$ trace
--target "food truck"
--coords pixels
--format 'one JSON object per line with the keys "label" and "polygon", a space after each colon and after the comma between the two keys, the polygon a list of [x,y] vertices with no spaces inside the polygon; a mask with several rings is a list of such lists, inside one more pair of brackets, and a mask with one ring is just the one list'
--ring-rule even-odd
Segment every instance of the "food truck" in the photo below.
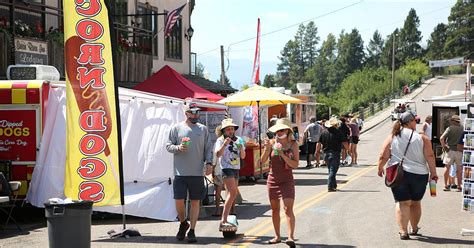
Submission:
{"label": "food truck", "polygon": [[7,70],[7,80],[0,80],[0,171],[6,176],[7,180],[21,181],[21,187],[18,193],[19,198],[25,198],[29,183],[31,179],[37,156],[41,139],[42,132],[44,127],[45,111],[47,107],[49,90],[53,81],[59,80],[59,73],[56,68],[51,66],[39,65],[10,65]]}

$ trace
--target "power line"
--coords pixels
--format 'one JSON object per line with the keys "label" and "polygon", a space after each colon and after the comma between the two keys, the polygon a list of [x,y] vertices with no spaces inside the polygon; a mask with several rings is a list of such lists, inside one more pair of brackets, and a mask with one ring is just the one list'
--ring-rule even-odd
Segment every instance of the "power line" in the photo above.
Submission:
{"label": "power line", "polygon": [[[351,7],[359,4],[363,2],[363,0],[360,0],[360,1],[343,7],[323,14],[303,21],[284,27],[279,29],[262,34],[259,36],[261,37],[276,33],[287,29],[292,28],[301,24],[317,19],[327,16]],[[230,46],[246,42],[257,38],[258,37],[255,36],[235,42],[232,43],[227,46],[231,47]],[[202,53],[198,53],[198,55],[202,55],[216,50],[220,48],[215,48],[210,50],[209,50]]]}
{"label": "power line", "polygon": [[[399,20],[389,23],[378,26],[377,27],[367,28],[360,30],[361,33],[371,30],[377,30],[380,28],[397,24],[404,21],[406,19],[399,19]],[[433,10],[419,14],[418,17],[420,17],[426,15],[442,10],[453,7],[451,6],[453,5],[448,5],[450,6],[447,6]]]}

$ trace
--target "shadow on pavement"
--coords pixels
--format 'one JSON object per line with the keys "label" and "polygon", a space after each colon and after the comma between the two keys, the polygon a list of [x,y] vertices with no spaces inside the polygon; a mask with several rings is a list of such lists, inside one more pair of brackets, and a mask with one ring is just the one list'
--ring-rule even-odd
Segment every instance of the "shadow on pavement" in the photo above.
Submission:
{"label": "shadow on pavement", "polygon": [[[352,248],[356,246],[344,245],[338,245],[330,244],[332,245],[326,244],[312,244],[302,243],[298,242],[297,238],[295,242],[296,243],[296,247],[326,247],[347,248]],[[253,240],[252,242],[253,244],[262,245],[267,245],[267,242],[273,238],[275,237],[271,236],[245,236],[245,239],[249,240]],[[285,243],[286,237],[282,237],[282,239],[280,245],[285,245]],[[237,246],[241,244],[242,243],[237,243],[233,246]],[[242,241],[240,242],[246,242],[244,241],[246,240]],[[252,245],[248,246],[251,247],[251,246]]]}
{"label": "shadow on pavement", "polygon": [[453,239],[436,237],[428,236],[423,235],[423,236],[416,237],[416,240],[422,242],[433,244],[444,245],[474,245],[474,240],[469,240]]}
{"label": "shadow on pavement", "polygon": [[[252,203],[244,202],[244,203],[237,205],[236,206],[236,215],[239,220],[251,220],[256,218],[259,217],[265,216],[264,214],[271,209],[270,205],[268,204]],[[221,218],[218,216],[210,216],[212,217],[207,217],[200,220],[204,221],[209,220],[217,220]],[[206,212],[213,212],[215,208],[214,206],[208,205],[210,206],[205,206]],[[221,211],[223,207],[221,203]]]}
{"label": "shadow on pavement", "polygon": [[10,227],[10,225],[7,230],[1,230],[0,228],[0,240],[2,239],[15,237],[25,235],[29,235],[32,230],[37,229],[35,228],[29,228],[28,230],[21,226],[22,230],[22,231],[17,230],[15,226]]}
{"label": "shadow on pavement", "polygon": [[[307,172],[293,171],[293,174],[298,175],[319,175],[326,176],[328,175],[327,171],[326,173],[322,172],[324,173],[318,172]],[[337,176],[348,176],[345,174],[337,174]]]}
{"label": "shadow on pavement", "polygon": [[0,239],[13,237],[25,235],[29,235],[33,230],[41,228],[46,227],[46,222],[45,213],[43,208],[37,208],[27,204],[23,207],[15,207],[12,214],[22,230],[18,230],[15,224],[10,220],[8,225],[4,230],[3,226],[6,221],[7,216],[4,214],[0,214]]}
{"label": "shadow on pavement", "polygon": [[[145,233],[142,233],[143,236],[126,238],[115,238],[111,239],[107,237],[101,239],[91,240],[92,244],[105,243],[145,243],[150,244],[154,243],[158,244],[181,245],[183,246],[188,245],[186,239],[182,241],[178,241],[175,236],[149,236]],[[227,239],[216,237],[209,237],[201,236],[200,237],[198,233],[196,234],[198,242],[192,245],[199,245],[220,244],[224,244],[230,241],[232,239]]]}
{"label": "shadow on pavement", "polygon": [[[120,214],[109,213],[103,212],[94,211],[92,217],[92,225],[118,225],[122,224],[122,215]],[[138,217],[127,215],[126,218],[126,223],[129,224],[136,224],[157,223],[166,222],[168,221],[164,221],[153,219]]]}
{"label": "shadow on pavement", "polygon": [[[295,181],[295,185],[298,186],[308,186],[323,185],[327,185],[327,179],[300,179],[296,178]],[[343,184],[349,182],[346,180],[337,180],[337,184]]]}
{"label": "shadow on pavement", "polygon": [[372,193],[377,193],[382,191],[376,190],[347,190],[341,189],[343,190],[337,190],[340,192],[357,192]]}

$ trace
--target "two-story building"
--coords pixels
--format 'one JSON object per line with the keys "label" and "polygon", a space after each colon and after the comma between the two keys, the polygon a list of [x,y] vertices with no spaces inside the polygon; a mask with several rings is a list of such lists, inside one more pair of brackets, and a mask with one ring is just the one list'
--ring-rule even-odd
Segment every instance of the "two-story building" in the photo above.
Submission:
{"label": "two-story building", "polygon": [[[194,75],[196,66],[196,54],[191,53],[191,43],[193,32],[191,24],[191,17],[195,4],[195,0],[114,0],[113,9],[109,10],[113,20],[117,39],[118,62],[114,68],[119,71],[118,81],[121,86],[132,87],[136,84],[143,81],[166,64],[181,74],[188,75]],[[42,64],[53,65],[60,71],[61,77],[65,78],[64,69],[63,0],[1,0],[0,5],[0,79],[6,79],[6,68],[12,64]],[[167,13],[179,7],[186,4],[180,14],[181,18],[177,21],[168,37],[164,36],[166,17]],[[232,92],[233,88],[210,85],[218,90]]]}

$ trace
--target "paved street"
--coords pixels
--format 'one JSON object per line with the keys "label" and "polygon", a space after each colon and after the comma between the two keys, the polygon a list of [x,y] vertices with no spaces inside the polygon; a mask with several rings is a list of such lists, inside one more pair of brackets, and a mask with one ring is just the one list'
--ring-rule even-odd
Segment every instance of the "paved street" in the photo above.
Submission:
{"label": "paved street", "polygon": [[[376,163],[382,142],[390,131],[392,122],[388,118],[390,108],[366,121],[365,128],[375,127],[362,134],[359,146],[360,165],[353,167],[342,167],[337,176],[340,191],[333,193],[327,193],[327,168],[298,169],[294,171],[296,182],[296,199],[295,204],[297,245],[301,247],[438,247],[474,247],[474,236],[460,236],[461,227],[474,229],[474,216],[461,211],[461,192],[442,192],[442,185],[438,184],[438,197],[431,197],[427,193],[422,203],[423,213],[420,225],[422,236],[404,242],[399,239],[394,210],[395,205],[390,191],[376,174]],[[260,246],[273,237],[273,228],[271,222],[270,211],[265,184],[244,183],[239,187],[245,202],[237,207],[238,216],[240,225],[237,239],[226,241],[218,231],[218,217],[206,217],[200,220],[196,229],[198,244],[186,247],[203,246],[215,247],[228,246]],[[92,228],[92,247],[182,247],[185,243],[176,241],[175,236],[178,226],[177,222],[160,222],[152,220],[133,218],[128,221],[128,227],[137,228],[143,236],[130,238],[109,239],[107,235],[108,230],[121,228],[121,218],[94,220]],[[418,114],[424,119],[431,109],[431,103],[421,103],[422,98],[428,99],[432,96],[448,94],[452,90],[462,90],[464,77],[451,77],[430,81],[411,94],[416,97]],[[0,236],[0,247],[47,247],[48,241],[47,228],[43,227],[29,230],[27,234],[19,235],[10,233],[6,236]],[[282,218],[282,236],[286,239],[286,220]],[[213,211],[213,207],[205,207],[206,214]],[[442,169],[438,167],[438,175],[442,178]],[[283,243],[271,247],[287,247]],[[305,162],[301,160],[300,167],[304,167]]]}

